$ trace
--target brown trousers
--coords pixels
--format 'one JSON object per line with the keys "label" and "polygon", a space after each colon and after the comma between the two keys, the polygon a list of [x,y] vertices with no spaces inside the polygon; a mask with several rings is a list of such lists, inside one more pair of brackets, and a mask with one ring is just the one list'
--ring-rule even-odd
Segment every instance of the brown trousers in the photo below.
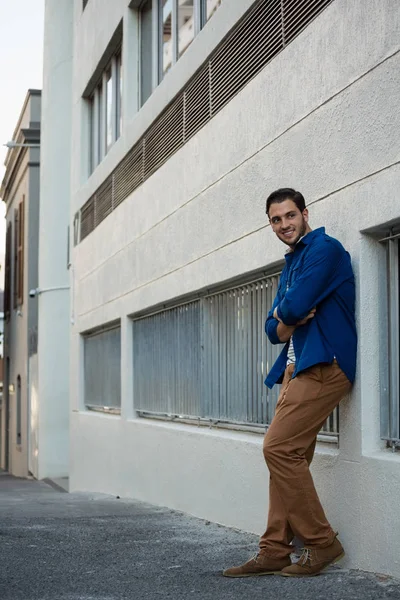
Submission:
{"label": "brown trousers", "polygon": [[293,550],[291,543],[295,535],[307,546],[328,546],[334,541],[335,533],[328,522],[314,486],[313,480],[309,469],[314,453],[317,435],[327,418],[340,401],[351,390],[351,384],[335,360],[332,365],[326,364],[317,365],[301,373],[292,380],[294,365],[289,365],[285,372],[274,418],[265,436],[263,450],[270,474],[269,501],[269,511],[267,529],[260,539],[260,552],[275,557],[287,557]]}

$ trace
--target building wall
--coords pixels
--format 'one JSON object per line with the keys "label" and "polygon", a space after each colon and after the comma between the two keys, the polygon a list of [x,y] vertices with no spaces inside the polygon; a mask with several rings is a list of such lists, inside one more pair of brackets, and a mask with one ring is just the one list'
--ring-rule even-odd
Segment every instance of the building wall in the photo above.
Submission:
{"label": "building wall", "polygon": [[51,477],[60,477],[68,475],[68,430],[69,426],[68,409],[69,387],[69,326],[70,320],[69,305],[68,235],[70,192],[71,116],[71,90],[72,22],[73,4],[68,0],[57,1],[47,0],[45,6],[44,50],[42,108],[42,135],[40,181],[41,185],[39,237],[39,275],[38,324],[39,330],[38,343],[37,404],[39,413],[38,466],[38,478]]}
{"label": "building wall", "polygon": [[[125,495],[182,510],[207,519],[259,533],[263,530],[267,513],[268,479],[261,451],[261,435],[146,421],[135,416],[132,395],[132,345],[129,315],[174,298],[277,263],[285,252],[265,220],[265,198],[272,189],[289,185],[301,190],[307,199],[312,228],[323,226],[351,252],[356,277],[359,338],[358,373],[353,392],[340,409],[340,448],[319,444],[313,466],[315,480],[329,518],[347,547],[347,566],[400,575],[400,526],[395,499],[400,491],[399,456],[388,451],[379,436],[380,275],[382,268],[382,247],[362,231],[400,219],[397,191],[400,172],[399,111],[400,15],[396,0],[336,0],[217,115],[73,250],[74,324],[71,340],[71,443],[70,488]],[[114,3],[112,10],[99,0],[92,0],[82,17],[75,9],[75,51],[84,44],[91,50],[74,58],[73,119],[72,214],[79,209],[148,125],[154,110],[173,96],[192,73],[195,61],[218,43],[226,26],[252,3],[225,2],[140,112],[130,118],[128,106],[121,138],[88,180],[83,177],[81,165],[85,111],[81,93],[118,21],[128,17],[126,2]],[[121,318],[122,334],[122,417],[87,412],[84,408],[82,379],[83,365],[81,332]],[[124,75],[130,71],[129,57],[124,60]]]}
{"label": "building wall", "polygon": [[[8,395],[9,409],[9,471],[16,476],[28,476],[30,425],[29,386],[29,372],[28,359],[30,340],[30,331],[37,331],[37,300],[29,298],[29,289],[37,288],[37,259],[39,200],[39,171],[40,149],[33,148],[16,148],[9,151],[6,161],[6,172],[3,183],[2,199],[6,204],[6,227],[10,222],[12,227],[11,290],[10,314],[4,325],[5,334],[4,353],[5,360],[1,442],[1,466],[5,468],[6,444],[6,404]],[[15,250],[14,241],[16,235],[14,213],[24,199],[23,284],[23,303],[14,307],[15,280]],[[29,90],[18,122],[12,140],[19,140],[23,143],[29,143],[21,133],[22,129],[35,131],[35,136],[40,128],[40,90]],[[18,375],[21,379],[21,443],[17,445],[17,387]],[[7,358],[9,363],[8,378],[6,371]]]}
{"label": "building wall", "polygon": [[[22,306],[14,307],[14,271],[15,265],[13,252],[12,271],[12,292],[10,312],[10,318],[5,325],[5,356],[10,356],[10,364],[9,379],[7,383],[7,391],[9,395],[10,410],[9,457],[9,471],[17,476],[24,476],[28,475],[27,466],[27,404],[26,400],[28,375],[27,370],[27,339],[28,319],[26,299]],[[15,235],[14,220],[14,212],[25,195],[25,208],[28,204],[29,187],[28,164],[28,154],[25,154],[25,158],[21,167],[21,175],[10,191],[9,203],[7,207],[6,221],[12,223],[13,239],[12,247],[14,252],[14,239]],[[21,379],[21,430],[23,434],[20,445],[17,445],[17,379],[19,375]],[[24,280],[28,269],[24,266]]]}
{"label": "building wall", "polygon": [[[20,168],[19,176],[10,190],[7,207],[6,221],[12,223],[13,237],[12,276],[12,291],[10,317],[5,324],[5,356],[10,357],[10,368],[6,391],[9,395],[10,409],[9,470],[15,475],[25,477],[28,473],[28,432],[28,405],[27,401],[28,379],[27,359],[28,349],[29,306],[26,291],[26,287],[28,283],[29,267],[29,255],[26,251],[26,241],[28,236],[27,223],[29,212],[29,200],[33,191],[29,185],[29,153],[26,153]],[[15,234],[14,221],[14,213],[22,199],[25,195],[25,249],[24,272],[24,301],[22,305],[14,309],[14,238]],[[17,379],[19,375],[21,379],[21,431],[22,435],[21,444],[17,445]],[[38,203],[38,188],[35,195]]]}

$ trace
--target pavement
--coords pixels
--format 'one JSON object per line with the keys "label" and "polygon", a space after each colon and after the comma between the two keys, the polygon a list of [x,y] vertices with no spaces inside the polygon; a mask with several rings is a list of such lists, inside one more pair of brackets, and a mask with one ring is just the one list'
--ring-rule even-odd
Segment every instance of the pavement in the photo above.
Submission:
{"label": "pavement", "polygon": [[161,598],[177,600],[268,600],[400,600],[400,581],[384,576],[335,568],[318,577],[297,579],[274,576],[239,579],[221,577],[222,568],[242,563],[257,550],[257,536],[227,528],[168,509],[128,499],[120,499],[103,494],[65,493],[62,485],[15,478],[0,472],[0,600],[153,600]]}

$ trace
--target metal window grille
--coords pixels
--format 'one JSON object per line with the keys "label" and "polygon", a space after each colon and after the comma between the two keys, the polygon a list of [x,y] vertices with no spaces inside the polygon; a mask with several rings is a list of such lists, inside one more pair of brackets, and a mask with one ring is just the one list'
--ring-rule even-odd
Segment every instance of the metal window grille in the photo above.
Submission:
{"label": "metal window grille", "polygon": [[84,397],[85,405],[89,408],[106,408],[119,409],[121,405],[121,331],[119,326],[115,326],[110,329],[92,333],[84,336]]}
{"label": "metal window grille", "polygon": [[201,401],[200,376],[201,348],[200,335],[200,301],[195,301],[133,322],[134,391],[135,407],[139,410],[172,415],[198,416],[202,414]]}
{"label": "metal window grille", "polygon": [[264,384],[265,375],[276,359],[281,347],[270,344],[264,332],[264,325],[266,316],[272,305],[278,287],[278,276],[274,276],[207,297],[204,301],[203,311],[204,317],[204,373],[203,384],[204,388],[205,416],[215,420],[232,421],[238,423],[267,424],[271,422],[275,409],[279,388],[269,390]]}
{"label": "metal window grille", "polygon": [[[223,108],[226,104],[282,50],[319,14],[330,4],[333,0],[258,0],[222,41],[206,61],[166,108],[155,120],[102,185],[111,190],[111,198],[110,203],[113,210],[160,167]],[[97,227],[102,220],[81,219],[81,240]],[[101,196],[98,189],[81,210],[85,212],[89,203],[96,204]]]}
{"label": "metal window grille", "polygon": [[[185,419],[247,427],[264,427],[270,423],[273,417],[279,392],[279,385],[270,391],[264,384],[266,374],[276,359],[282,347],[270,344],[264,332],[264,323],[277,291],[279,275],[272,275],[228,290],[208,295],[198,300],[151,315],[133,320],[133,359],[134,405],[139,415]],[[337,409],[325,423],[322,433],[331,436],[338,436],[338,414]]]}
{"label": "metal window grille", "polygon": [[387,290],[385,312],[385,316],[387,331],[387,350],[382,358],[381,405],[381,438],[388,441],[394,451],[400,444],[400,280],[399,241],[398,236],[386,240],[387,262]]}

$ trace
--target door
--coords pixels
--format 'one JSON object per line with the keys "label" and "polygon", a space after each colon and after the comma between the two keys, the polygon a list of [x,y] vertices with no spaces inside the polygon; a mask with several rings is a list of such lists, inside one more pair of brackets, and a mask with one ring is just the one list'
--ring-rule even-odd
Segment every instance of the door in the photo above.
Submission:
{"label": "door", "polygon": [[10,429],[10,397],[9,393],[10,371],[10,360],[8,356],[6,359],[6,364],[5,375],[3,384],[4,406],[4,425],[5,437],[4,450],[5,454],[4,461],[5,470],[9,472],[9,451]]}

